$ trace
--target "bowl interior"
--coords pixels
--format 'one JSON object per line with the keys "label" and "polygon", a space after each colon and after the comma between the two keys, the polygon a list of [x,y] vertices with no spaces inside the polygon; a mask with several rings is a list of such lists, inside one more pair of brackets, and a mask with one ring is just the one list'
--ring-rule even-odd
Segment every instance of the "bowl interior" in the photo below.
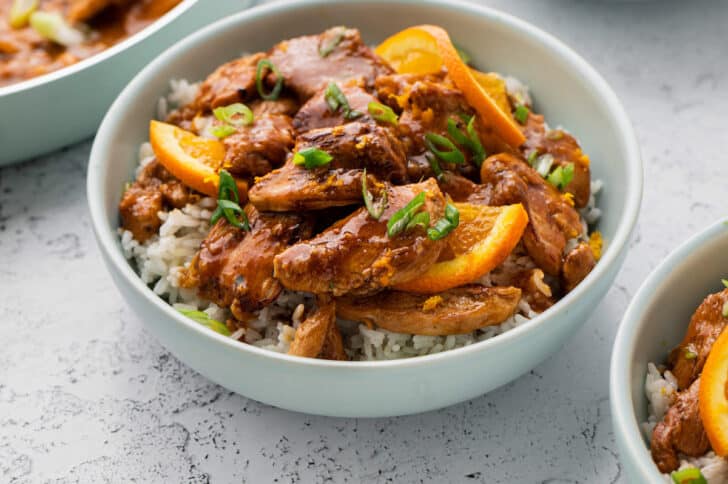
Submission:
{"label": "bowl interior", "polygon": [[631,448],[632,458],[637,459],[637,465],[654,478],[660,476],[650,457],[646,437],[641,430],[639,424],[647,419],[647,400],[644,389],[644,384],[648,362],[664,363],[670,350],[682,340],[692,315],[705,297],[724,288],[720,279],[728,277],[728,226],[723,222],[719,222],[692,238],[675,251],[650,275],[633,300],[622,324],[613,356],[615,361],[612,367],[612,395],[617,412],[615,418]]}

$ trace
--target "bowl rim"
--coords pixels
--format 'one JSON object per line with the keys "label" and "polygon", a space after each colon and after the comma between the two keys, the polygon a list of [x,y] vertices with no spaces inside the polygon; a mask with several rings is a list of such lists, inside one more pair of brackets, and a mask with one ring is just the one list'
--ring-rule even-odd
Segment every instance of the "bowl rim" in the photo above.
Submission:
{"label": "bowl rim", "polygon": [[225,345],[229,348],[288,363],[338,370],[367,369],[380,371],[393,368],[408,368],[465,357],[499,346],[511,343],[535,331],[548,320],[566,316],[571,305],[591,289],[619,260],[622,250],[627,243],[638,216],[642,195],[643,168],[636,136],[625,110],[616,95],[597,71],[570,48],[553,36],[525,21],[500,11],[460,0],[370,0],[366,2],[345,0],[346,3],[366,3],[374,6],[409,5],[425,5],[443,9],[456,9],[491,22],[503,25],[543,45],[556,54],[573,70],[586,79],[601,99],[624,144],[626,159],[626,205],[614,236],[594,270],[571,292],[549,310],[514,328],[493,338],[464,347],[434,354],[395,360],[373,361],[331,361],[287,355],[242,343],[207,329],[180,314],[148,288],[120,252],[115,227],[106,224],[103,208],[105,204],[103,184],[108,164],[100,157],[112,144],[118,121],[117,111],[123,111],[123,106],[131,104],[137,90],[143,86],[147,78],[155,78],[157,70],[196,45],[205,43],[216,36],[218,30],[224,30],[236,24],[253,22],[289,10],[304,10],[329,4],[328,0],[294,0],[257,6],[211,24],[171,47],[143,69],[125,88],[108,111],[97,134],[91,153],[88,167],[87,194],[93,229],[100,247],[107,261],[125,282],[149,302],[179,324],[191,329],[201,337]]}
{"label": "bowl rim", "polygon": [[132,35],[104,50],[73,64],[51,72],[5,86],[0,87],[0,100],[6,96],[26,92],[75,74],[113,57],[143,41],[168,25],[192,8],[199,0],[182,0],[177,5],[146,27]]}
{"label": "bowl rim", "polygon": [[623,459],[629,460],[645,482],[663,477],[654,463],[652,459],[633,408],[634,397],[631,384],[633,365],[633,356],[637,350],[635,336],[645,323],[644,314],[650,306],[658,289],[675,267],[681,264],[694,252],[720,236],[725,236],[728,229],[726,219],[720,219],[684,241],[668,254],[646,278],[632,299],[621,321],[614,343],[610,365],[610,378],[609,387],[613,424],[617,439],[623,442],[624,454]]}

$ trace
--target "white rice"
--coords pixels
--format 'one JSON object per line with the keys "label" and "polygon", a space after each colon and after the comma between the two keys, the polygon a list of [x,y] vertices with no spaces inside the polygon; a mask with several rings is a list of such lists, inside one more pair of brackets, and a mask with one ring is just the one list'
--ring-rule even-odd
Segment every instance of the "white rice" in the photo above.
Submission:
{"label": "white rice", "polygon": [[[647,369],[647,374],[645,378],[645,391],[648,401],[648,420],[642,423],[642,429],[648,441],[651,439],[653,429],[663,418],[670,406],[674,403],[678,388],[677,381],[673,374],[668,370],[661,372],[656,364],[649,362]],[[680,469],[695,467],[699,468],[709,484],[728,484],[728,460],[718,456],[711,451],[700,457],[680,456]],[[669,474],[665,474],[666,482],[673,482]]]}
{"label": "white rice", "polygon": [[[161,210],[158,215],[162,223],[158,234],[143,243],[136,241],[130,231],[119,230],[122,250],[126,258],[132,262],[141,278],[158,295],[179,310],[203,310],[210,318],[223,322],[232,316],[229,311],[197,296],[195,289],[186,289],[179,286],[180,271],[187,267],[209,230],[209,221],[216,202],[210,198],[204,198],[196,203],[166,212]],[[371,329],[364,325],[349,321],[337,321],[343,337],[347,354],[353,360],[384,360],[420,356],[462,347],[494,337],[520,325],[537,315],[525,300],[520,300],[517,312],[500,325],[490,326],[465,335],[427,336],[395,333],[380,329]],[[305,307],[310,305],[312,296],[284,291],[274,303],[254,314],[257,318],[247,323],[246,329],[238,329],[231,335],[234,339],[266,349],[283,353],[287,352],[303,316]],[[157,108],[158,119],[165,119],[171,110],[194,100],[199,85],[182,80],[171,80],[171,94],[159,101]],[[510,270],[534,267],[531,258],[514,252],[499,269],[484,277],[479,283],[489,286],[497,281],[499,274]],[[600,181],[593,181],[592,194],[588,205],[582,212],[584,231],[572,243],[588,239],[586,225],[596,222],[600,216],[595,197],[602,185]],[[140,165],[137,172],[154,157],[149,143],[144,143],[139,150]],[[203,136],[209,127],[209,120],[197,120],[194,128]],[[517,88],[520,96],[528,96],[528,88],[511,80],[511,84]]]}

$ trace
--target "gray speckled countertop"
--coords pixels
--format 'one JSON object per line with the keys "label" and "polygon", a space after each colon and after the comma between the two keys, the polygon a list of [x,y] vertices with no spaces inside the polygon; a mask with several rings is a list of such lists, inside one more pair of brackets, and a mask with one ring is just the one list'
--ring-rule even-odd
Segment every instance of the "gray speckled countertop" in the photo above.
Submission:
{"label": "gray speckled countertop", "polygon": [[636,127],[644,156],[646,180],[643,208],[630,253],[615,285],[588,321],[562,351],[522,378],[488,395],[454,407],[415,416],[377,420],[321,418],[287,412],[243,398],[212,383],[181,364],[152,338],[119,296],[103,266],[90,230],[85,197],[85,168],[91,143],[87,142],[25,164],[0,170],[0,482],[209,482],[575,482],[624,482],[612,435],[608,399],[608,364],[613,337],[624,309],[645,275],[676,245],[726,212],[724,180],[728,179],[726,117],[728,110],[728,39],[725,35],[728,1],[658,1],[634,4],[557,0],[500,0],[487,2],[541,26],[570,44],[603,74],[622,99]]}

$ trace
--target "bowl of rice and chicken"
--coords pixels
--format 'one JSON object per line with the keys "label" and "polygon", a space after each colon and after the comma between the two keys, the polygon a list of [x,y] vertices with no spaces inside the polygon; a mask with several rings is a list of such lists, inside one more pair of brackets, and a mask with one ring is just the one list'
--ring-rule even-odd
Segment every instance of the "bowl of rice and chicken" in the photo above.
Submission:
{"label": "bowl of rice and chicken", "polygon": [[[103,255],[119,288],[161,341],[182,360],[210,378],[242,394],[284,408],[329,415],[370,416],[411,413],[439,407],[479,395],[527,371],[557,348],[604,294],[622,261],[625,242],[638,212],[641,184],[640,161],[629,123],[610,89],[583,61],[556,40],[526,24],[499,13],[470,5],[404,1],[344,3],[334,8],[318,2],[298,2],[257,8],[210,26],[161,56],[133,81],[110,110],[96,139],[89,167],[89,203]],[[515,49],[534,61],[521,63],[505,54],[505,48]],[[590,109],[588,123],[579,119],[581,109]],[[567,87],[570,97],[552,95]]]}

